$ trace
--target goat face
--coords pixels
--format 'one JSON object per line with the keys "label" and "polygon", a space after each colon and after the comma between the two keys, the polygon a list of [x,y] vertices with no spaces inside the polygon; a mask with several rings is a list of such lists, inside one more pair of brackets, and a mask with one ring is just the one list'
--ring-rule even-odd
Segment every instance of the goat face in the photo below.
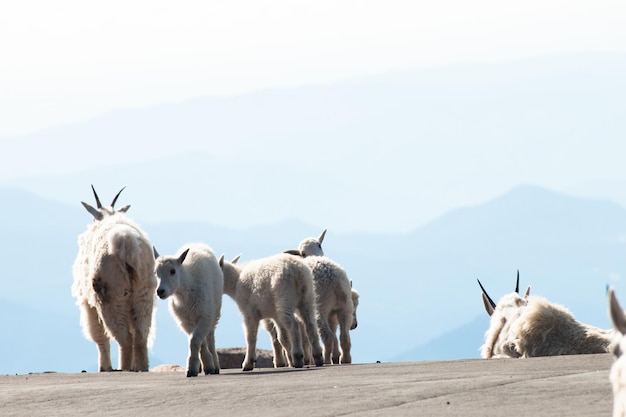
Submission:
{"label": "goat face", "polygon": [[626,334],[626,317],[611,287],[608,291],[609,314],[616,330],[620,342],[614,344],[613,353],[616,359],[611,368],[610,377],[612,384],[614,396],[614,408],[613,417],[622,417],[626,416],[626,354],[626,337],[623,336]]}
{"label": "goat face", "polygon": [[485,335],[485,343],[482,348],[483,357],[488,358],[493,358],[506,357],[517,358],[521,356],[517,346],[518,339],[515,333],[511,330],[515,328],[516,321],[519,319],[528,303],[528,296],[520,297],[516,292],[505,295],[501,298],[492,313],[490,320],[490,325]]}
{"label": "goat face", "polygon": [[489,328],[485,334],[485,342],[481,349],[482,358],[507,357],[511,357],[516,358],[521,356],[517,346],[518,340],[516,335],[512,331],[515,322],[519,319],[528,303],[530,288],[529,286],[524,295],[519,296],[519,272],[518,270],[515,291],[502,297],[497,304],[493,301],[479,281],[478,282],[482,292],[482,297],[485,309],[491,318]]}
{"label": "goat face", "polygon": [[157,296],[162,299],[166,299],[178,289],[180,282],[180,271],[178,265],[172,261],[167,261],[156,265],[156,274],[158,281]]}
{"label": "goat face", "polygon": [[158,256],[158,252],[154,249],[156,259],[155,268],[155,274],[158,281],[157,296],[162,299],[166,299],[177,291],[180,285],[182,270],[182,265],[189,250],[190,249],[185,250],[178,258],[172,257],[162,257]]}

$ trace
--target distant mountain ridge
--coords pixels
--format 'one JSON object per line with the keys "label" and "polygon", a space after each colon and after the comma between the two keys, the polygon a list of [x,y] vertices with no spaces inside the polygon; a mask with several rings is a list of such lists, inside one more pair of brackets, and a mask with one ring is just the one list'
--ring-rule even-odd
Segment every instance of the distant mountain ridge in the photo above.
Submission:
{"label": "distant mountain ridge", "polygon": [[[207,97],[140,109],[121,109],[80,124],[64,126],[9,140],[0,140],[4,162],[0,168],[0,186],[23,188],[71,204],[92,182],[99,188],[116,190],[124,184],[135,192],[133,202],[158,222],[185,219],[245,228],[262,223],[276,223],[295,216],[342,231],[407,232],[460,205],[475,205],[492,199],[503,191],[520,184],[536,184],[560,190],[577,190],[587,196],[591,187],[584,185],[593,177],[625,182],[621,157],[626,151],[626,126],[620,111],[626,107],[626,55],[605,53],[543,57],[496,64],[472,63],[382,75],[328,85],[263,91],[232,97]],[[177,204],[148,205],[154,194],[178,189]],[[607,196],[626,203],[626,195],[607,187],[595,187]]]}

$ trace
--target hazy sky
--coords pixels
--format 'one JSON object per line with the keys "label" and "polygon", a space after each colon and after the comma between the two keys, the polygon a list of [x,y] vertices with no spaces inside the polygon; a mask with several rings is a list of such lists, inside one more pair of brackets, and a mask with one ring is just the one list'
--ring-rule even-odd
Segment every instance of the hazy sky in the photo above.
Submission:
{"label": "hazy sky", "polygon": [[80,121],[118,107],[138,107],[167,102],[176,102],[201,95],[235,94],[258,89],[315,84],[379,73],[466,61],[494,61],[580,51],[626,51],[626,1],[536,0],[509,2],[499,0],[385,1],[248,1],[244,0],[212,1],[183,0],[168,2],[154,0],[93,2],[73,0],[22,0],[1,2],[0,11],[0,137],[15,136],[55,125]]}

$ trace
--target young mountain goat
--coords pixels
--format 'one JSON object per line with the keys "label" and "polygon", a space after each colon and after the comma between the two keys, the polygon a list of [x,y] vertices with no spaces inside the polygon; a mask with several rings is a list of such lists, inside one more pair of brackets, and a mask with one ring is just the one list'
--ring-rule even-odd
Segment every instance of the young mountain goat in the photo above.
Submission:
{"label": "young mountain goat", "polygon": [[200,370],[200,358],[205,374],[219,374],[220,369],[218,356],[215,346],[215,328],[220,317],[223,289],[223,273],[213,252],[207,245],[199,243],[185,245],[181,248],[176,256],[160,256],[154,247],[154,254],[156,261],[155,270],[158,280],[157,296],[162,299],[170,298],[169,307],[180,328],[189,336],[189,354],[187,368],[187,377],[196,377]]}
{"label": "young mountain goat", "polygon": [[[345,271],[339,264],[324,256],[321,245],[327,230],[324,230],[318,239],[308,238],[302,241],[297,250],[287,250],[285,253],[303,257],[305,262],[312,270],[316,296],[317,324],[324,347],[324,360],[325,364],[351,363],[351,344],[349,332],[357,327],[356,307],[358,303],[359,294],[352,288],[352,281],[349,280]],[[341,358],[339,354],[338,342],[336,334],[338,325],[340,330],[341,350]]]}
{"label": "young mountain goat", "polygon": [[613,417],[626,417],[626,355],[623,355],[626,351],[626,322],[626,316],[615,295],[613,288],[609,288],[608,293],[609,315],[611,319],[618,336],[615,344],[612,350],[615,357],[615,360],[611,368],[610,375],[614,396]]}
{"label": "young mountain goat", "polygon": [[[263,320],[263,325],[270,334],[272,341],[274,353],[274,361],[275,367],[282,367],[288,364],[288,359],[284,349],[278,340],[276,329],[272,320]],[[331,354],[332,362],[324,362],[337,364],[342,363],[347,363],[347,357],[341,357],[336,334],[339,323],[337,314],[331,314],[328,321],[332,337],[332,345]],[[311,343],[304,330],[303,324],[299,322],[303,335],[303,346],[305,354],[305,364],[313,364],[311,349]],[[359,301],[359,293],[352,288],[351,293],[352,302],[354,307],[352,325],[350,330],[354,330],[358,324],[356,312]],[[324,346],[325,349],[324,354],[329,350]],[[277,353],[282,351],[282,355]]]}
{"label": "young mountain goat", "polygon": [[295,316],[304,322],[308,337],[313,341],[312,346],[314,361],[317,366],[323,365],[322,353],[317,334],[317,326],[315,322],[315,296],[310,268],[301,259],[285,254],[279,254],[270,257],[257,260],[241,266],[225,261],[222,255],[219,262],[224,274],[224,293],[230,296],[237,304],[243,316],[247,347],[246,355],[242,367],[244,371],[253,370],[256,356],[256,345],[259,323],[263,319],[272,319],[277,325],[278,336],[283,346],[288,346],[289,356],[294,367],[301,368],[304,364],[304,356],[301,331]]}
{"label": "young mountain goat", "polygon": [[156,288],[156,280],[154,276],[154,262],[151,245],[147,236],[140,227],[125,215],[130,206],[126,206],[116,211],[114,206],[122,190],[115,197],[109,207],[103,207],[93,186],[92,187],[98,208],[82,202],[87,211],[93,216],[94,221],[78,239],[79,251],[73,266],[74,281],[72,287],[72,294],[76,299],[81,312],[81,323],[85,336],[97,343],[99,354],[99,368],[100,372],[113,370],[110,355],[110,337],[118,342],[120,351],[119,360],[121,370],[142,371],[149,371],[148,347],[153,338],[154,292]]}
{"label": "young mountain goat", "polygon": [[[356,310],[353,301],[356,296],[358,304],[358,293],[352,290],[350,281],[345,271],[339,264],[324,256],[307,256],[298,251],[287,251],[287,253],[296,254],[304,257],[303,261],[311,268],[316,297],[317,325],[324,347],[323,352],[325,364],[340,363],[346,364],[351,363],[351,344],[349,331],[357,327]],[[337,349],[338,342],[336,334],[337,326],[339,324],[341,351],[341,358]]]}
{"label": "young mountain goat", "polygon": [[503,296],[497,305],[492,300],[479,282],[486,311],[491,316],[490,326],[485,335],[485,342],[481,349],[482,358],[514,357],[527,357],[603,353],[608,353],[613,335],[612,331],[604,330],[578,322],[565,307],[550,302],[542,297],[530,296],[530,286],[522,298],[519,294],[519,272],[515,292]]}

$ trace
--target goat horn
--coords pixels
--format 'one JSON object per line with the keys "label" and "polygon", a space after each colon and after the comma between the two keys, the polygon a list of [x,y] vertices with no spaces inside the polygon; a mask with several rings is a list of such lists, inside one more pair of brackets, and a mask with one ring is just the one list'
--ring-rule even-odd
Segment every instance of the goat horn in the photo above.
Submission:
{"label": "goat horn", "polygon": [[322,233],[320,235],[318,239],[318,242],[321,244],[323,241],[327,230],[325,228]]}
{"label": "goat horn", "polygon": [[99,198],[93,185],[92,183],[91,187],[97,204],[97,208],[99,209],[103,207],[102,206]]}
{"label": "goat horn", "polygon": [[519,294],[519,270],[517,270],[517,276],[515,292],[518,294]]}
{"label": "goat horn", "polygon": [[111,208],[114,208],[114,206],[118,198],[121,193],[126,187],[125,185],[117,194],[114,198],[111,204]]}
{"label": "goat horn", "polygon": [[494,310],[496,307],[496,305],[494,301],[489,296],[479,280],[477,279],[479,285],[483,293],[486,297],[493,308]]}

